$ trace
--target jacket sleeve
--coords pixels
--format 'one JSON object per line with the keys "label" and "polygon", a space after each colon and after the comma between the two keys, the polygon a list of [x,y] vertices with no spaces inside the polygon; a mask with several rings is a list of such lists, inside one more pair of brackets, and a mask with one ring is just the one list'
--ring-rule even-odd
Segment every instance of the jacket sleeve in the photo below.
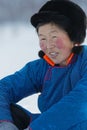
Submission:
{"label": "jacket sleeve", "polygon": [[[80,79],[74,87],[72,91],[71,91],[58,102],[55,104],[50,108],[48,110],[41,114],[42,115],[35,120],[35,121],[30,124],[30,126],[31,130],[67,130],[73,126],[77,124],[86,120],[87,120],[87,60],[86,58],[80,66],[81,79]],[[83,125],[83,129],[85,129],[84,127]]]}
{"label": "jacket sleeve", "polygon": [[[15,73],[12,75],[10,75],[0,80],[0,120],[8,120],[12,121],[12,119],[9,106],[11,106],[8,104],[12,103],[16,103],[25,97],[26,97],[33,94],[38,92],[39,90],[37,89],[39,86],[40,83],[39,82],[35,77],[38,77],[35,75],[38,68],[38,65],[36,69],[35,64],[36,66],[35,62],[33,66],[33,63],[28,63],[26,66],[19,71]],[[38,82],[38,87],[37,86],[37,82]],[[31,68],[35,68],[34,70]]]}

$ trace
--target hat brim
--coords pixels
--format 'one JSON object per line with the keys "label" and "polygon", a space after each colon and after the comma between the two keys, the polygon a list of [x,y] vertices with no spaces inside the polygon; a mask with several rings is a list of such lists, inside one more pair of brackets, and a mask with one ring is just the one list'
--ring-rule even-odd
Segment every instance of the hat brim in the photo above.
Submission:
{"label": "hat brim", "polygon": [[47,11],[49,12],[41,12],[36,14],[32,16],[31,21],[31,22],[34,27],[38,27],[37,26],[40,22],[40,24],[43,23],[54,22],[58,20],[59,21],[60,19],[62,23],[62,20],[67,19],[69,21],[71,20],[66,17],[67,16],[61,15],[57,12],[53,12]]}

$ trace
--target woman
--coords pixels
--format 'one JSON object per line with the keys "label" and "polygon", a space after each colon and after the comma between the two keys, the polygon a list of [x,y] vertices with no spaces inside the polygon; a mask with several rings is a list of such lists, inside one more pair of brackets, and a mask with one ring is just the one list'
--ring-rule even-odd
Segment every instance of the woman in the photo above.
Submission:
{"label": "woman", "polygon": [[[79,6],[72,2],[67,0],[52,0],[54,1],[49,1],[44,4],[38,12],[31,17],[31,21],[32,25],[36,28],[37,32],[39,38],[41,51],[39,52],[39,56],[43,59],[38,59],[29,63],[19,71],[12,75],[6,77],[0,81],[0,114],[1,126],[0,130],[5,130],[5,126],[9,126],[8,130],[16,130],[18,126],[19,130],[23,129],[30,130],[87,130],[87,47],[81,45],[85,39],[86,33],[86,16],[83,10]],[[38,106],[42,114],[33,114],[25,110],[19,106],[16,106],[15,103],[16,103],[25,97],[36,93],[40,93],[38,100]],[[26,121],[27,125],[24,127]],[[22,128],[23,122],[24,124]]]}

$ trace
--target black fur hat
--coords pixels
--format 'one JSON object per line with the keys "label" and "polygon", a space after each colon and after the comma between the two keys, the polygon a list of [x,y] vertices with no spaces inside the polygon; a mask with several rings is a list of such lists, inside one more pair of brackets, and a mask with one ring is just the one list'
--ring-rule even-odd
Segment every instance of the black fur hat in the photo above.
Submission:
{"label": "black fur hat", "polygon": [[[35,28],[39,25],[37,24],[48,22],[54,21],[52,22],[56,21],[54,20],[59,21],[59,19],[61,19],[60,22],[61,28],[62,26],[61,21],[64,25],[63,21],[64,21],[64,16],[66,20],[65,21],[70,24],[68,29],[69,30],[65,29],[69,35],[70,39],[75,42],[78,42],[79,44],[83,42],[86,35],[86,16],[83,10],[76,4],[68,0],[53,0],[46,2],[40,9],[38,12],[39,13],[34,14],[31,18],[31,23]],[[63,18],[59,18],[59,17],[63,17]]]}

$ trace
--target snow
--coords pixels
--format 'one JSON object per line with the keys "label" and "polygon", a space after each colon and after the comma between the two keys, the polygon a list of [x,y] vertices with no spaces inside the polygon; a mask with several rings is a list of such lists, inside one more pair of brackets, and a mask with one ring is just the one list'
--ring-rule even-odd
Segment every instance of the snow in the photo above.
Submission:
{"label": "snow", "polygon": [[[0,26],[0,79],[6,76],[11,74],[20,69],[28,62],[34,60],[38,58],[39,45],[38,38],[35,30],[31,25],[17,24],[5,24]],[[35,113],[39,112],[39,110],[37,106],[37,102],[38,94],[34,95],[24,99],[17,104],[19,104],[21,105],[32,112]],[[87,42],[87,37],[84,43],[85,45]]]}
{"label": "snow", "polygon": [[0,66],[0,78],[1,78],[6,75],[15,71],[16,70],[20,69],[26,62],[33,60],[39,57],[38,56],[37,54],[39,49],[38,41],[38,38],[36,33],[34,29],[28,26],[19,25],[21,26],[15,25],[10,25],[12,26],[8,25],[9,26],[4,25],[6,26],[1,26],[0,29],[0,55],[1,53],[0,57],[1,61]]}

